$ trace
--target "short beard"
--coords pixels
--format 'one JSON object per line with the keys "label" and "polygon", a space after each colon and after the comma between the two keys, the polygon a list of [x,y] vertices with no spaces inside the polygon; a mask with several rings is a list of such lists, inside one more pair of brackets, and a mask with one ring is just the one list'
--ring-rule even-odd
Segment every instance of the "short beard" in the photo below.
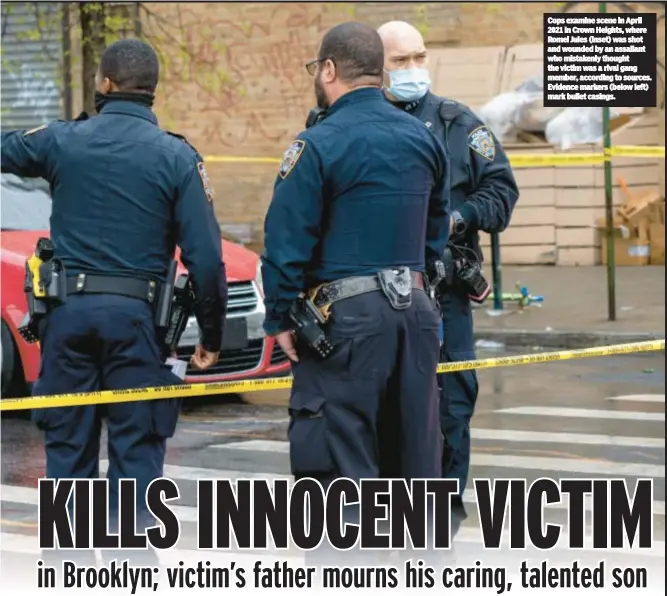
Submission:
{"label": "short beard", "polygon": [[323,85],[322,85],[320,76],[316,76],[314,83],[314,87],[317,105],[317,107],[323,110],[328,109],[330,105],[325,92]]}

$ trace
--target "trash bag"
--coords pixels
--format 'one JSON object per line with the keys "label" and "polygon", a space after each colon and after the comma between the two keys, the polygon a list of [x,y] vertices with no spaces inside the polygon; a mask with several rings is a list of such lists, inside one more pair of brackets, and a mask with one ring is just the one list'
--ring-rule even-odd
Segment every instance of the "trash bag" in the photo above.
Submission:
{"label": "trash bag", "polygon": [[[580,144],[595,143],[600,142],[603,136],[602,117],[602,107],[573,107],[565,109],[547,124],[545,134],[547,142],[564,150]],[[610,119],[617,118],[618,114],[610,110]]]}
{"label": "trash bag", "polygon": [[501,142],[507,142],[516,141],[518,132],[523,131],[538,133],[544,133],[547,122],[563,110],[563,108],[544,108],[543,103],[543,75],[539,74],[524,81],[512,91],[498,95],[485,104],[478,112],[481,118]]}
{"label": "trash bag", "polygon": [[517,140],[517,134],[519,130],[515,124],[520,118],[521,112],[525,104],[529,99],[526,95],[512,91],[498,95],[493,98],[483,106],[477,110],[477,114],[486,125],[502,143],[512,142]]}

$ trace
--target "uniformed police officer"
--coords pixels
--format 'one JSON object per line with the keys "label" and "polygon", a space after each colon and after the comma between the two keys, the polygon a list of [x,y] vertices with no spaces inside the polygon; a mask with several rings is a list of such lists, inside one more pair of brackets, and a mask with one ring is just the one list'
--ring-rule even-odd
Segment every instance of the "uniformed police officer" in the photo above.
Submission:
{"label": "uniformed police officer", "polygon": [[[379,477],[432,478],[440,476],[441,438],[439,426],[436,370],[439,353],[437,308],[424,290],[425,261],[439,257],[447,242],[449,213],[448,160],[445,149],[421,122],[391,107],[382,94],[383,47],[377,32],[364,24],[345,22],[325,34],[317,58],[305,66],[313,76],[318,107],[326,110],[326,118],[297,136],[284,155],[265,222],[265,247],[262,263],[266,308],[265,328],[293,361],[294,380],[289,407],[291,418],[289,433],[291,468],[295,477],[314,477],[325,487],[338,476],[356,480]],[[322,360],[296,341],[288,311],[303,290],[328,320],[325,328],[335,348],[332,357]]]}
{"label": "uniformed police officer", "polygon": [[[466,249],[474,250],[473,257],[482,260],[478,232],[500,233],[508,226],[519,192],[507,157],[491,131],[463,104],[431,94],[426,50],[422,36],[416,28],[406,22],[392,21],[377,29],[385,45],[385,87],[388,100],[423,121],[448,146],[452,167],[451,179],[452,213],[449,227],[453,243],[464,248],[462,254],[470,254]],[[478,395],[478,382],[474,369],[441,375],[441,421],[444,438],[443,477],[458,479],[461,499],[468,480],[470,461],[470,423]],[[450,290],[441,299],[443,330],[442,360],[453,362],[475,359],[473,320],[470,301],[466,293]],[[460,512],[459,521],[466,515],[462,500],[456,503]]]}
{"label": "uniformed police officer", "polygon": [[[227,303],[227,281],[221,251],[221,233],[214,214],[211,189],[201,157],[183,138],[162,131],[151,108],[159,76],[158,58],[149,44],[126,38],[109,46],[102,55],[96,78],[96,117],[56,122],[32,130],[2,133],[2,171],[25,177],[43,177],[50,183],[53,201],[51,232],[56,258],[61,260],[67,271],[67,300],[52,310],[41,331],[42,363],[33,394],[39,395],[172,385],[182,382],[164,363],[164,355],[156,335],[153,308],[177,244],[182,250],[182,261],[193,279],[196,296],[195,314],[202,334],[190,364],[201,371],[218,361]],[[181,399],[169,399],[128,403],[33,410],[35,422],[45,433],[47,478],[93,478],[98,477],[101,417],[107,420],[111,518],[114,524],[118,508],[118,479],[136,479],[138,528],[154,525],[143,498],[150,481],[163,476],[166,440],[174,435]]]}

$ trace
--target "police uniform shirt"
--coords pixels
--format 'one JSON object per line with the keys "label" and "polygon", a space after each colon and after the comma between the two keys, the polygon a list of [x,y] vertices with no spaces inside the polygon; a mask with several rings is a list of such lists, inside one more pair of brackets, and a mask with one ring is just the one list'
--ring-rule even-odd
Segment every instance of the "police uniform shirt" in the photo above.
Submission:
{"label": "police uniform shirt", "polygon": [[422,122],[388,105],[381,90],[376,88],[361,88],[344,95],[330,107],[324,120],[298,135],[283,157],[265,222],[265,250],[262,259],[266,309],[265,331],[271,335],[288,328],[286,313],[300,292],[322,283],[352,276],[372,275],[382,268],[404,265],[415,271],[425,271],[425,259],[439,258],[447,242],[449,215],[449,170],[447,151]]}
{"label": "police uniform shirt", "polygon": [[51,234],[57,258],[61,259],[69,275],[83,273],[131,276],[162,281],[177,244],[181,249],[181,258],[193,279],[197,296],[196,315],[205,317],[210,327],[208,349],[218,350],[224,323],[211,314],[226,309],[226,280],[221,251],[221,234],[213,208],[213,193],[201,156],[181,137],[167,133],[159,128],[156,116],[149,108],[133,101],[115,100],[107,103],[96,117],[74,121],[58,121],[26,132],[20,131],[2,133],[1,160],[2,171],[25,177],[42,177],[50,183],[52,197]]}
{"label": "police uniform shirt", "polygon": [[[506,229],[519,196],[519,192],[510,163],[501,145],[487,126],[466,106],[453,100],[442,98],[428,92],[420,101],[400,106],[421,120],[444,142],[445,136],[451,157],[452,208],[460,213],[470,234],[479,231],[490,233],[499,233]],[[447,119],[451,123],[447,132],[444,125]]]}

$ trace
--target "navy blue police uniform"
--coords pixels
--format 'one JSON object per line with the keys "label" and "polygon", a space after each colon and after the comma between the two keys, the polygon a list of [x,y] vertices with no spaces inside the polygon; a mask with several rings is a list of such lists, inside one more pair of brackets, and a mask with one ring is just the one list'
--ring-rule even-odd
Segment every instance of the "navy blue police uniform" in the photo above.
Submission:
{"label": "navy blue police uniform", "polygon": [[[348,93],[331,105],[322,121],[298,135],[283,157],[265,222],[265,249],[261,259],[266,309],[265,330],[270,336],[291,329],[288,311],[301,292],[306,292],[327,319],[325,327],[335,352],[325,361],[296,345],[300,362],[292,364],[294,378],[289,407],[290,468],[295,478],[314,477],[325,487],[337,477],[355,479],[384,477],[435,478],[440,476],[441,436],[439,425],[436,369],[439,355],[437,307],[424,290],[425,261],[439,257],[447,242],[449,213],[449,167],[446,150],[422,123],[391,107],[378,88],[361,88]],[[399,267],[409,268],[412,286],[410,307],[396,311],[379,287],[378,272]]]}
{"label": "navy blue police uniform", "polygon": [[[151,108],[132,101],[107,100],[98,117],[56,122],[28,131],[2,133],[2,171],[25,177],[41,177],[49,181],[52,197],[51,235],[55,258],[60,259],[67,271],[67,300],[48,314],[40,331],[42,359],[33,395],[41,395],[173,385],[182,382],[164,362],[165,354],[154,325],[154,305],[177,245],[181,248],[181,260],[190,273],[196,295],[195,315],[201,330],[203,348],[212,351],[220,350],[227,300],[226,276],[221,251],[221,234],[213,211],[212,192],[201,157],[183,138],[161,130]],[[154,525],[143,498],[150,481],[163,476],[166,442],[175,432],[181,399],[165,399],[113,404],[39,409],[32,412],[37,426],[45,432],[47,478],[98,478],[101,420],[106,417],[108,432],[108,471],[112,525],[118,510],[118,479],[136,478],[138,527]]]}
{"label": "navy blue police uniform", "polygon": [[[452,211],[455,219],[463,222],[463,234],[452,235],[451,242],[474,252],[481,263],[483,257],[479,242],[479,232],[499,233],[506,229],[519,196],[518,188],[508,159],[502,147],[493,134],[469,108],[454,100],[442,98],[428,92],[422,99],[408,104],[399,104],[404,110],[420,119],[447,145],[451,158],[451,187]],[[440,375],[441,398],[440,409],[444,444],[442,470],[443,477],[458,479],[461,497],[468,481],[471,454],[470,425],[478,396],[478,379],[474,369]],[[470,300],[466,294],[453,289],[440,298],[443,327],[442,361],[455,362],[475,359],[473,320]]]}

